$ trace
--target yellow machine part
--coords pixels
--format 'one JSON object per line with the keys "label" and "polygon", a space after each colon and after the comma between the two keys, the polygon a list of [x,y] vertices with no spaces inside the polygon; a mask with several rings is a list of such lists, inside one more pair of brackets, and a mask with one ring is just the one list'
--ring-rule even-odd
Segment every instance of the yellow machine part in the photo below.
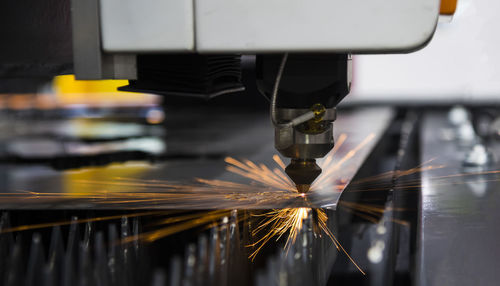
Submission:
{"label": "yellow machine part", "polygon": [[126,80],[75,80],[74,75],[62,75],[54,78],[54,84],[58,91],[58,92],[67,94],[70,93],[93,93],[112,92],[116,92],[118,87],[129,84]]}
{"label": "yellow machine part", "polygon": [[98,105],[103,104],[134,105],[152,104],[157,103],[157,97],[153,95],[149,94],[126,92],[118,91],[117,88],[128,84],[128,80],[75,80],[74,75],[64,75],[55,77],[53,81],[53,86],[58,102],[63,105],[80,104]]}
{"label": "yellow machine part", "polygon": [[452,15],[455,13],[457,5],[457,1],[459,0],[441,0],[440,13],[440,14],[445,15]]}

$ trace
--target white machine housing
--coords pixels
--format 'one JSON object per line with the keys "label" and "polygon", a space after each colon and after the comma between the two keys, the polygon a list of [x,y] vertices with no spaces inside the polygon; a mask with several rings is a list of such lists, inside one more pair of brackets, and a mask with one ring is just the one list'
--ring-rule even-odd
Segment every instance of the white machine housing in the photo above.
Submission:
{"label": "white machine housing", "polygon": [[331,52],[355,51],[360,52],[399,52],[415,50],[424,45],[431,37],[436,26],[439,12],[440,0],[253,0],[100,0],[100,9],[103,50],[107,52],[167,52],[171,51],[224,52],[320,51]]}
{"label": "white machine housing", "polygon": [[[147,53],[173,53],[186,52],[211,53],[313,52],[370,53],[397,53],[414,51],[424,46],[432,37],[438,20],[440,0],[217,0],[72,0],[73,28],[74,57],[76,76],[82,79],[133,77],[133,61],[128,57],[116,57],[110,60],[94,53],[98,52],[109,55]],[[101,61],[116,67],[91,67]]]}

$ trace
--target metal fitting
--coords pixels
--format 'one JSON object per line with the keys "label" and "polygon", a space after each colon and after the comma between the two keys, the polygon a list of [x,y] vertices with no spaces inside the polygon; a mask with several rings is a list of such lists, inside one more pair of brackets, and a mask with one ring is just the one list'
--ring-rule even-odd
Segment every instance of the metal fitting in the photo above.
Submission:
{"label": "metal fitting", "polygon": [[[336,118],[336,112],[335,108],[324,109],[322,120],[309,124],[309,121],[294,127],[288,127],[278,126],[275,130],[275,147],[284,157],[308,159],[324,157],[334,146],[333,131],[333,122]],[[291,120],[309,111],[308,109],[287,109],[281,108],[276,110],[278,121],[285,122]],[[315,119],[310,120],[314,121]]]}

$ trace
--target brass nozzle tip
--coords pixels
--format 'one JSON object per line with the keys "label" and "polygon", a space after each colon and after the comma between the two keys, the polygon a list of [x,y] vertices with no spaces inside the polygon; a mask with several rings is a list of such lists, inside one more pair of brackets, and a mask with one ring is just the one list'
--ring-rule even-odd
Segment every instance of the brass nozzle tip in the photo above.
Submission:
{"label": "brass nozzle tip", "polygon": [[321,169],[316,163],[314,159],[304,160],[306,159],[292,159],[291,163],[286,167],[285,171],[287,174],[296,185],[297,189],[300,193],[305,193],[309,191],[310,187],[313,182],[321,173]]}
{"label": "brass nozzle tip", "polygon": [[296,185],[298,192],[302,193],[306,193],[308,192],[310,188],[310,184],[298,184]]}

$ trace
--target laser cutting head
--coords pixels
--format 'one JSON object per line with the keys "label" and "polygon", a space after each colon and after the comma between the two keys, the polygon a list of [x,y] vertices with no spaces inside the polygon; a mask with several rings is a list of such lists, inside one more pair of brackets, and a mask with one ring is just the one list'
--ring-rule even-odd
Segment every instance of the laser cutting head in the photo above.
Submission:
{"label": "laser cutting head", "polygon": [[350,89],[351,73],[350,57],[345,54],[286,54],[282,56],[270,55],[262,55],[257,57],[257,74],[259,89],[265,95],[270,96],[271,102],[271,117],[275,130],[275,147],[282,155],[291,159],[290,165],[286,168],[286,172],[297,187],[298,192],[306,193],[314,181],[321,173],[321,169],[316,163],[316,158],[321,158],[330,152],[334,145],[333,132],[333,122],[336,118],[336,105],[346,96]]}
{"label": "laser cutting head", "polygon": [[[304,193],[310,190],[310,186],[321,173],[321,169],[316,162],[316,158],[321,158],[330,152],[334,145],[333,132],[333,121],[336,116],[335,108],[324,110],[321,116],[295,126],[287,125],[275,126],[275,147],[283,156],[291,158],[290,164],[286,167],[285,171],[295,184],[299,192]],[[281,121],[294,120],[289,118],[299,114],[304,114],[307,110],[296,109],[294,110],[278,109],[277,116]]]}

